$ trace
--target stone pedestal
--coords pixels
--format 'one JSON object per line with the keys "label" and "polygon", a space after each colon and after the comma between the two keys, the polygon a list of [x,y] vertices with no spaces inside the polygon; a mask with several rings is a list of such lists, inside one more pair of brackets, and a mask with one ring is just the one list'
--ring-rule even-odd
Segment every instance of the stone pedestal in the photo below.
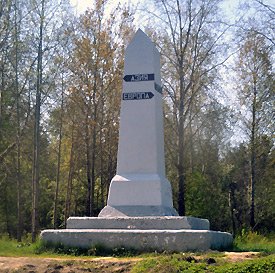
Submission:
{"label": "stone pedestal", "polygon": [[41,232],[42,239],[48,242],[59,243],[69,246],[88,248],[98,245],[105,246],[109,248],[114,248],[123,247],[145,251],[201,251],[211,249],[219,250],[228,248],[232,243],[232,237],[229,233],[213,231],[209,231],[209,221],[205,219],[200,219],[192,217],[178,217],[180,216],[154,217],[121,217],[117,218],[91,217],[72,217],[67,220],[67,230],[46,230]]}

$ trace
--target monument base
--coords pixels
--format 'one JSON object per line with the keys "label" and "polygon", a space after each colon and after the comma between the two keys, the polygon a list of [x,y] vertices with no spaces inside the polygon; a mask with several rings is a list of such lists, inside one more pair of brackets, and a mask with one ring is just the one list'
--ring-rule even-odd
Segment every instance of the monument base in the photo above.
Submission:
{"label": "monument base", "polygon": [[191,217],[185,217],[173,216],[163,217],[160,216],[156,217],[124,217],[120,218],[88,217],[73,217],[68,219],[67,223],[68,229],[62,230],[42,230],[41,237],[43,241],[53,243],[61,243],[66,246],[90,248],[96,245],[100,245],[109,248],[115,248],[122,247],[135,249],[143,251],[201,251],[210,249],[217,250],[229,248],[232,244],[232,235],[228,233],[208,230],[209,226],[208,220]]}

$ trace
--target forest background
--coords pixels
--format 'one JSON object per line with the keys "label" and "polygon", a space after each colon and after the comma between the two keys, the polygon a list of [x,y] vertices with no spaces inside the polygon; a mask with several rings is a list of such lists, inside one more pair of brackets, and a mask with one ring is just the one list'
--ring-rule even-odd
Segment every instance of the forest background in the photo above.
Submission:
{"label": "forest background", "polygon": [[174,205],[181,215],[190,215],[209,219],[213,229],[227,231],[237,234],[247,229],[264,233],[275,231],[275,225],[274,72],[274,7],[266,1],[254,0],[241,2],[236,11],[234,23],[222,9],[223,0],[170,0],[146,1],[147,5],[114,4],[107,0],[95,0],[94,5],[82,14],[77,14],[68,0],[0,0],[0,234],[6,234],[20,241],[28,234],[35,240],[41,229],[66,227],[66,219],[70,216],[96,216],[105,205],[111,179],[115,175],[123,72],[124,50],[137,29],[134,18],[138,16],[143,23],[143,29],[156,44],[161,54],[161,68],[163,88],[166,170],[167,176],[172,185]]}

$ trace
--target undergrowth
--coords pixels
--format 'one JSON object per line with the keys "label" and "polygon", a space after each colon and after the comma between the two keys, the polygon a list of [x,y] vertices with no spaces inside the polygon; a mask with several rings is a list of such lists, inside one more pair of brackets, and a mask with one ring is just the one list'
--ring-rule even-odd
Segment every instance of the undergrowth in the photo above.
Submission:
{"label": "undergrowth", "polygon": [[35,248],[37,247],[38,243],[33,244],[33,243],[30,242],[30,240],[26,239],[25,238],[23,242],[17,242],[15,239],[11,239],[7,236],[4,235],[0,236],[0,255],[3,256],[33,256],[35,253]]}
{"label": "undergrowth", "polygon": [[125,257],[131,257],[140,254],[140,252],[134,249],[130,249],[122,247],[110,248],[97,244],[88,248],[66,246],[61,243],[50,243],[41,241],[36,245],[35,250],[35,254],[39,254],[47,252],[52,252],[52,253],[69,255],[76,256],[102,256]]}
{"label": "undergrowth", "polygon": [[255,232],[243,232],[241,235],[237,236],[234,240],[233,250],[236,251],[251,251],[271,253],[275,253],[275,233],[272,233],[266,236],[259,234]]}
{"label": "undergrowth", "polygon": [[174,255],[162,256],[155,258],[150,258],[139,261],[133,268],[131,272],[134,273],[156,273],[154,272],[163,273],[180,273],[178,272],[185,273],[271,273],[275,272],[275,255],[271,255],[267,257],[263,257],[257,258],[253,260],[243,262],[233,263],[226,263],[224,260],[211,258],[199,259],[196,257],[188,256],[186,257],[181,254],[172,254]]}

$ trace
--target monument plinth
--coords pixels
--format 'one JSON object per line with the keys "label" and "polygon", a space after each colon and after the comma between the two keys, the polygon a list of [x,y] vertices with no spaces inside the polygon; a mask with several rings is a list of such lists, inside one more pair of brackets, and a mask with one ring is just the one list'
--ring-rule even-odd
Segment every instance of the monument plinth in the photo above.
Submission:
{"label": "monument plinth", "polygon": [[68,246],[91,247],[100,244],[110,248],[117,247],[128,247],[142,250],[173,251],[201,250],[227,248],[232,244],[232,236],[228,233],[209,230],[209,220],[192,217],[180,217],[173,207],[171,186],[165,175],[163,125],[162,94],[160,72],[160,54],[148,36],[139,29],[126,49],[120,119],[120,126],[117,165],[117,172],[111,182],[107,204],[100,213],[98,217],[70,217],[67,221],[67,230],[46,230],[41,233],[42,240],[55,243],[61,243]]}

